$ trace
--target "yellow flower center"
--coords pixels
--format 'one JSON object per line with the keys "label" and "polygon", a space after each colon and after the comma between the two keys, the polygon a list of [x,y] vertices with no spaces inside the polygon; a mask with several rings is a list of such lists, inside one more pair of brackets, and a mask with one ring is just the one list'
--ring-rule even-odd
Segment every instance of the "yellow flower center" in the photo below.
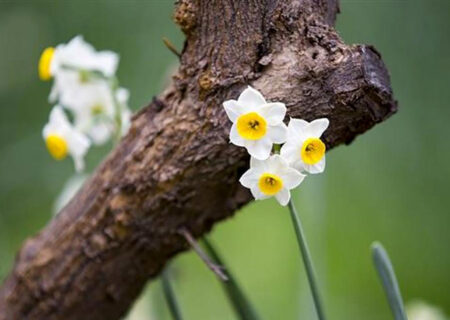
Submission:
{"label": "yellow flower center", "polygon": [[283,185],[282,179],[278,176],[274,174],[269,173],[265,173],[261,175],[261,176],[258,183],[259,188],[263,194],[270,196],[277,194],[281,189]]}
{"label": "yellow flower center", "polygon": [[251,112],[240,116],[237,121],[237,130],[240,136],[248,140],[257,140],[261,138],[266,134],[267,128],[267,123],[265,119],[255,112]]}
{"label": "yellow flower center", "polygon": [[102,114],[104,113],[104,109],[102,105],[98,104],[96,105],[94,105],[91,109],[91,113],[93,116],[97,116]]}
{"label": "yellow flower center", "polygon": [[61,160],[65,158],[67,156],[68,150],[67,142],[61,136],[54,134],[50,134],[46,139],[46,145],[49,152],[52,156],[53,158],[57,160]]}
{"label": "yellow flower center", "polygon": [[85,84],[85,83],[89,82],[90,76],[91,76],[89,71],[85,70],[80,70],[79,73],[79,80],[80,82]]}
{"label": "yellow flower center", "polygon": [[304,163],[311,165],[318,163],[323,157],[325,153],[326,149],[326,147],[324,143],[318,138],[308,138],[303,144],[301,150],[301,157]]}
{"label": "yellow flower center", "polygon": [[51,47],[47,47],[43,52],[40,57],[38,69],[39,69],[39,76],[41,80],[46,81],[51,79],[51,72],[50,68],[52,59],[54,54],[55,48]]}

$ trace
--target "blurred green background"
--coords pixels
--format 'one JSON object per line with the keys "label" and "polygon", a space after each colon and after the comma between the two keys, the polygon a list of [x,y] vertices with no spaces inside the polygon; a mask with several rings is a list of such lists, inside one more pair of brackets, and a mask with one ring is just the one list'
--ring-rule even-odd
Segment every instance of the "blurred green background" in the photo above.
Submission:
{"label": "blurred green background", "polygon": [[[390,119],[359,138],[349,146],[340,147],[328,154],[326,173],[310,177],[294,195],[308,237],[330,319],[391,319],[389,310],[372,266],[369,248],[372,241],[380,240],[389,252],[395,266],[405,301],[422,299],[450,313],[450,201],[448,181],[450,174],[449,84],[450,58],[450,1],[414,1],[386,0],[342,1],[337,28],[347,43],[366,43],[376,45],[390,71],[395,95],[399,102],[399,112]],[[73,171],[72,161],[54,162],[48,155],[41,137],[41,131],[51,107],[47,101],[51,83],[38,81],[37,62],[43,48],[66,41],[80,33],[99,49],[110,49],[120,53],[121,61],[118,74],[122,85],[131,90],[131,106],[136,111],[161,90],[167,71],[177,60],[162,44],[161,37],[167,36],[178,48],[182,48],[183,36],[171,20],[173,1],[0,1],[0,278],[4,278],[12,265],[15,253],[25,238],[36,233],[51,217],[53,201]],[[271,200],[252,204],[213,230],[211,237],[231,269],[265,319],[315,319],[314,310],[287,210]],[[186,319],[235,319],[234,315],[215,278],[192,252],[177,257],[172,264],[176,279],[174,284]],[[159,282],[155,281],[150,286],[129,319],[169,319],[161,294]],[[93,169],[107,151],[107,147],[88,154],[89,169]]]}

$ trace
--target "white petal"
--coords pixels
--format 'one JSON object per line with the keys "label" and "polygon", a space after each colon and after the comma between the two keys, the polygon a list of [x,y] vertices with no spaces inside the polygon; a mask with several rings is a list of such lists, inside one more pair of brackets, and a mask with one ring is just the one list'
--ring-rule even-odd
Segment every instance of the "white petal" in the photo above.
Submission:
{"label": "white petal", "polygon": [[230,137],[230,142],[238,146],[244,147],[243,146],[245,145],[245,141],[239,134],[237,130],[237,127],[235,123],[234,122],[231,128],[230,133],[229,139]]}
{"label": "white petal", "polygon": [[233,123],[236,122],[237,118],[245,112],[243,107],[242,107],[238,104],[236,100],[228,100],[223,103],[223,105],[225,110],[228,117]]}
{"label": "white petal", "polygon": [[61,107],[57,105],[53,107],[50,113],[49,119],[48,123],[44,126],[42,134],[45,140],[50,134],[56,134],[65,137],[66,133],[70,130],[71,126],[64,112]]}
{"label": "white petal", "polygon": [[70,134],[69,134],[65,137],[67,141],[70,154],[74,156],[79,155],[84,156],[90,146],[90,142],[88,138],[86,136],[79,132],[75,130],[71,130]]}
{"label": "white petal", "polygon": [[55,103],[58,97],[58,88],[55,82],[52,86],[48,99],[48,100],[51,104]]}
{"label": "white petal", "polygon": [[71,133],[66,136],[66,139],[68,143],[69,152],[73,158],[75,166],[76,171],[79,172],[84,169],[84,157],[88,150],[90,146],[90,142],[87,137],[80,133],[75,130],[72,130]]}
{"label": "white petal", "polygon": [[270,139],[271,138],[265,137],[264,138],[257,140],[244,140],[244,145],[251,156],[259,160],[264,160],[268,158],[270,154],[272,147],[272,143]]}
{"label": "white petal", "polygon": [[280,154],[288,163],[292,165],[292,164],[300,159],[301,155],[300,151],[300,147],[296,141],[291,140],[290,142],[288,138],[288,142],[282,145],[281,149],[280,150]]}
{"label": "white petal", "polygon": [[66,99],[70,98],[70,94],[73,94],[75,97],[71,99],[76,99],[76,93],[71,92],[76,90],[74,89],[79,87],[80,81],[79,82],[80,77],[77,71],[63,69],[59,69],[53,73],[54,77],[54,81],[52,89],[49,98],[49,102],[53,103],[60,99],[60,103],[64,105],[67,103],[61,99]]}
{"label": "white petal", "polygon": [[290,199],[290,193],[288,189],[284,188],[282,188],[275,196],[275,197],[280,204],[280,205],[285,206],[287,205]]}
{"label": "white petal", "polygon": [[303,174],[292,168],[288,167],[289,168],[286,168],[281,176],[281,177],[283,181],[283,186],[289,190],[290,190],[299,186],[306,176]]}
{"label": "white petal", "polygon": [[274,154],[265,161],[267,165],[267,171],[271,172],[275,174],[279,175],[283,173],[285,169],[289,168],[289,166],[287,162],[283,157],[278,154]]}
{"label": "white petal", "polygon": [[316,174],[321,173],[324,171],[326,162],[325,159],[325,155],[319,162],[313,165],[307,165],[307,171],[311,174]]}
{"label": "white petal", "polygon": [[93,46],[85,41],[82,36],[77,36],[67,43],[67,44],[58,45],[55,51],[54,61],[51,65],[53,74],[64,65],[72,66],[78,68],[88,70],[96,70],[101,72],[108,76],[112,76],[116,71],[119,58],[117,54],[111,51],[96,51]]}
{"label": "white petal", "polygon": [[59,107],[58,105],[52,108],[49,118],[50,118],[49,122],[51,123],[60,124],[64,125],[68,123],[68,119],[63,110],[60,106]]}
{"label": "white petal", "polygon": [[44,127],[42,131],[42,136],[44,140],[46,139],[51,132],[51,127],[49,123],[47,123]]}
{"label": "white petal", "polygon": [[123,136],[127,134],[129,129],[131,125],[131,118],[132,114],[131,110],[127,109],[126,109],[121,112],[121,135]]}
{"label": "white petal", "polygon": [[248,86],[240,95],[238,99],[238,103],[246,110],[249,109],[254,109],[266,104],[266,101],[260,92],[256,90],[250,86]]}
{"label": "white petal", "polygon": [[250,190],[253,196],[256,200],[261,200],[269,198],[271,196],[268,196],[262,193],[256,185],[254,188],[253,186]]}
{"label": "white petal", "polygon": [[282,123],[283,120],[286,114],[286,107],[284,103],[278,102],[274,102],[276,103],[268,103],[264,105],[263,104],[259,110],[260,114],[265,118],[269,125],[274,125]]}
{"label": "white petal", "polygon": [[77,172],[82,172],[84,169],[85,165],[84,161],[84,157],[79,155],[75,156],[73,156],[73,159],[76,173]]}
{"label": "white petal", "polygon": [[257,170],[251,168],[245,172],[241,177],[239,180],[239,181],[243,186],[247,188],[251,188],[257,185],[259,179],[259,175],[257,171]]}
{"label": "white petal", "polygon": [[253,168],[265,168],[265,161],[256,159],[257,158],[251,157],[250,160],[250,167]]}
{"label": "white petal", "polygon": [[301,173],[307,171],[305,167],[306,165],[301,159],[300,157],[296,158],[295,161],[291,162],[290,161],[290,166],[294,169]]}
{"label": "white petal", "polygon": [[117,89],[116,94],[116,98],[119,103],[120,104],[124,107],[127,108],[128,106],[128,102],[130,94],[129,90],[125,88],[121,87]]}
{"label": "white petal", "polygon": [[94,144],[98,145],[102,145],[106,143],[110,138],[113,132],[113,128],[109,124],[104,121],[100,121],[91,127],[89,131],[89,136],[92,140]]}
{"label": "white petal", "polygon": [[114,75],[117,69],[118,64],[119,60],[119,56],[114,52],[110,51],[99,51],[101,52],[97,52],[96,56],[92,56],[91,66],[93,70],[98,70],[104,73],[105,75],[110,76]]}
{"label": "white petal", "polygon": [[279,125],[274,126],[270,126],[269,125],[267,134],[270,139],[271,139],[273,143],[280,144],[285,142],[287,138],[287,128],[285,124],[281,122]]}
{"label": "white petal", "polygon": [[306,129],[306,132],[307,130],[309,136],[319,138],[328,127],[330,121],[326,118],[320,118],[322,119],[317,119],[311,122]]}
{"label": "white petal", "polygon": [[295,140],[299,141],[300,140],[304,140],[305,131],[309,124],[307,121],[300,119],[295,119],[291,118],[289,123],[288,126],[288,141],[291,140]]}

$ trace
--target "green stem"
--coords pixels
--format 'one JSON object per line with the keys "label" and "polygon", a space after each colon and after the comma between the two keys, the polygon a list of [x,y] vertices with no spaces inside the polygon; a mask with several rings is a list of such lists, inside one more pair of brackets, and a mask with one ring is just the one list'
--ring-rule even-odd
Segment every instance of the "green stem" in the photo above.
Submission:
{"label": "green stem", "polygon": [[[235,279],[226,268],[223,271],[229,280],[225,281],[220,281],[236,313],[241,320],[257,320],[260,318],[247,298],[243,292]],[[202,240],[204,246],[211,258],[214,262],[221,266],[225,266],[221,258],[213,246],[205,236]]]}
{"label": "green stem", "polygon": [[306,271],[309,283],[318,317],[321,320],[325,320],[326,318],[323,309],[316,280],[314,269],[306,240],[302,226],[302,225],[292,201],[291,199],[288,204],[292,220],[297,238]]}
{"label": "green stem", "polygon": [[408,320],[405,312],[402,297],[395,274],[394,270],[388,255],[383,246],[379,243],[376,242],[372,244],[372,251],[373,259],[374,263],[379,275],[382,284],[387,297],[387,299],[395,319],[396,320]]}
{"label": "green stem", "polygon": [[181,320],[183,319],[174,293],[170,283],[169,277],[167,269],[162,272],[161,281],[162,279],[162,286],[164,294],[166,300],[171,314],[174,320]]}

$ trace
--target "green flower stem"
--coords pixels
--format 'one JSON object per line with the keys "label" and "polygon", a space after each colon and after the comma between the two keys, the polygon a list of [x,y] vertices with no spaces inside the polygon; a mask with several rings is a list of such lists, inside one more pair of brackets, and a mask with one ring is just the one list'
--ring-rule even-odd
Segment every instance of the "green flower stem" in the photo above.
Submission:
{"label": "green flower stem", "polygon": [[382,284],[387,297],[387,299],[395,319],[396,320],[407,320],[407,319],[401,294],[395,274],[394,270],[388,255],[383,246],[379,243],[376,242],[372,244],[372,252],[374,264],[377,270]]}
{"label": "green flower stem", "polygon": [[161,279],[162,281],[162,286],[164,294],[166,300],[171,314],[174,320],[183,320],[180,310],[179,306],[176,299],[175,295],[171,286],[167,269],[165,269],[162,273]]}
{"label": "green flower stem", "polygon": [[272,150],[273,153],[276,154],[280,154],[281,146],[281,144],[274,144]]}
{"label": "green flower stem", "polygon": [[[260,319],[258,315],[253,307],[241,289],[234,277],[230,273],[226,268],[223,272],[227,275],[228,281],[220,281],[236,313],[241,320],[256,320]],[[221,258],[213,246],[205,236],[202,241],[205,248],[209,255],[211,256],[212,260],[219,265],[224,266],[224,264]]]}
{"label": "green flower stem", "polygon": [[321,320],[325,320],[326,318],[323,309],[316,280],[314,269],[306,240],[300,219],[299,218],[293,203],[291,199],[288,204],[291,216],[301,253],[308,279],[314,302],[318,317]]}

